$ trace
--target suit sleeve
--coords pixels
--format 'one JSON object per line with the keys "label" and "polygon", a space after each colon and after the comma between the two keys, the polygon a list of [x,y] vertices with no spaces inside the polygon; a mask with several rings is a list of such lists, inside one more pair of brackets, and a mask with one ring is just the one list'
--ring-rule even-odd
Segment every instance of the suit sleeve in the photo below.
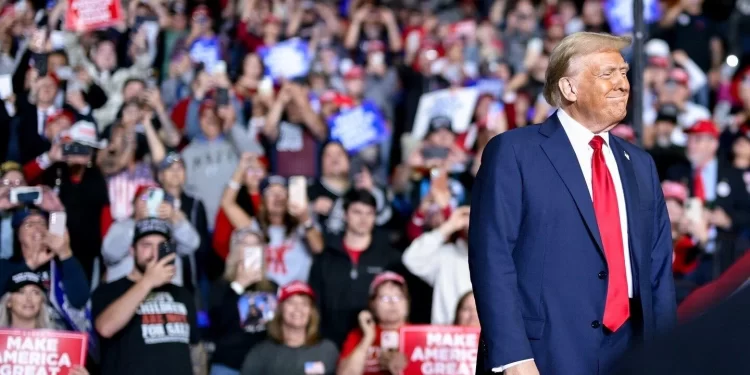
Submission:
{"label": "suit sleeve", "polygon": [[487,355],[485,363],[485,369],[495,368],[534,357],[525,330],[520,304],[516,267],[512,256],[519,234],[522,217],[523,184],[519,167],[513,146],[505,136],[501,135],[494,138],[485,148],[482,163],[473,188],[472,202],[482,202],[471,207],[469,242],[469,262],[471,277]]}
{"label": "suit sleeve", "polygon": [[649,157],[655,209],[655,233],[653,245],[651,252],[651,280],[654,316],[655,316],[656,332],[664,332],[672,328],[676,323],[676,302],[674,282],[672,270],[672,232],[666,205],[659,180],[653,160]]}

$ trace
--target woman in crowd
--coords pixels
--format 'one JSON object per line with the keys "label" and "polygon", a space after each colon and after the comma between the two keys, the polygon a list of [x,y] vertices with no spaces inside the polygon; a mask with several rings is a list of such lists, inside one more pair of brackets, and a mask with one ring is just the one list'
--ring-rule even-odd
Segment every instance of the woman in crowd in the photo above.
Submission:
{"label": "woman in crowd", "polygon": [[[362,311],[359,316],[359,327],[349,334],[343,345],[337,373],[341,375],[399,375],[406,366],[407,362],[405,356],[397,351],[398,347],[383,348],[382,338],[384,333],[397,333],[401,326],[406,324],[409,312],[409,296],[404,277],[390,271],[379,274],[372,282],[370,288],[370,311]],[[386,342],[386,346],[393,345]]]}
{"label": "woman in crowd", "polygon": [[50,304],[53,324],[59,327],[83,331],[87,328],[84,321],[80,320],[80,312],[84,309],[90,296],[88,280],[77,258],[73,256],[69,238],[67,233],[63,236],[58,236],[49,232],[47,227],[48,223],[47,215],[43,212],[36,209],[24,209],[14,214],[13,223],[17,252],[13,262],[20,265],[25,264],[28,269],[39,276],[45,285],[50,285],[47,301]]}
{"label": "woman in crowd", "polygon": [[215,284],[211,294],[211,306],[209,312],[216,349],[212,358],[211,375],[238,375],[245,355],[258,343],[267,338],[267,325],[273,319],[277,303],[277,285],[264,277],[265,260],[263,253],[265,247],[264,236],[259,232],[248,229],[238,229],[233,232],[231,249],[226,261],[224,277]]}
{"label": "woman in crowd", "polygon": [[278,304],[273,320],[269,323],[268,328],[269,339],[257,345],[246,357],[241,371],[241,375],[250,375],[261,374],[268,375],[307,374],[333,374],[335,369],[338,356],[338,351],[331,341],[321,339],[319,335],[319,314],[314,303],[314,294],[311,288],[303,282],[295,281],[280,289]]}
{"label": "woman in crowd", "polygon": [[473,291],[469,291],[461,297],[457,305],[455,315],[454,325],[458,326],[479,327],[480,325],[475,301]]}
{"label": "woman in crowd", "polygon": [[[262,199],[260,189],[261,182],[267,175],[267,164],[264,158],[257,157],[245,152],[241,157],[240,163],[236,167],[232,180],[240,184],[239,189],[236,191],[230,187],[235,185],[231,184],[224,190],[224,195],[234,196],[235,205],[249,216],[254,216],[259,212]],[[222,258],[226,258],[229,252],[231,235],[236,228],[229,220],[225,211],[220,207],[216,218],[216,222],[213,235],[213,245],[214,249]]]}
{"label": "woman in crowd", "polygon": [[[21,330],[52,329],[56,328],[51,319],[49,308],[46,302],[46,294],[44,285],[40,276],[33,272],[24,271],[11,275],[8,281],[8,290],[0,299],[0,329],[17,329]],[[79,365],[68,371],[69,375],[88,375],[88,371]]]}
{"label": "woman in crowd", "polygon": [[[266,272],[267,277],[280,285],[285,285],[290,282],[298,280],[307,280],[312,262],[312,255],[322,252],[324,246],[322,235],[312,220],[307,206],[300,206],[290,201],[286,180],[279,176],[272,176],[263,182],[261,188],[262,200],[260,210],[256,216],[252,217],[237,204],[237,194],[239,190],[240,182],[233,179],[229,184],[222,198],[222,208],[233,227],[238,228],[250,227],[263,233],[265,237],[269,239],[269,245],[266,251],[266,257],[268,261]],[[248,163],[250,159],[243,158],[240,163]]]}
{"label": "woman in crowd", "polygon": [[49,306],[46,303],[46,292],[41,278],[38,274],[27,271],[24,271],[13,274],[8,278],[7,287],[7,291],[0,299],[0,328],[23,329],[54,329],[55,327],[50,316]]}

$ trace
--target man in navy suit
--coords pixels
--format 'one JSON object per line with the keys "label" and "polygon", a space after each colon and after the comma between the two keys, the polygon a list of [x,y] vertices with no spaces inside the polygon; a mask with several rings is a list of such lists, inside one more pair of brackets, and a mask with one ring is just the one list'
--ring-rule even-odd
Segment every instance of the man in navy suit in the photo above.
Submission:
{"label": "man in navy suit", "polygon": [[482,328],[478,370],[513,375],[574,375],[607,374],[620,355],[638,341],[651,339],[657,333],[672,327],[676,319],[675,295],[671,269],[672,255],[671,227],[653,159],[644,151],[608,133],[625,117],[629,91],[628,66],[619,52],[631,43],[631,38],[584,32],[565,37],[550,55],[544,90],[545,99],[559,110],[540,125],[516,129],[497,136],[486,146],[473,191],[469,243],[470,272]]}

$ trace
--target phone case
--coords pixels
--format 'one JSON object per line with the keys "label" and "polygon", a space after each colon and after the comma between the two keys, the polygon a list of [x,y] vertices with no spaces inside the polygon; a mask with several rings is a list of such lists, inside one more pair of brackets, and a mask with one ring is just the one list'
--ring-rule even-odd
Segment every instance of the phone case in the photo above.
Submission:
{"label": "phone case", "polygon": [[50,214],[49,223],[49,227],[48,231],[53,234],[60,236],[62,236],[65,234],[66,224],[66,217],[67,217],[65,212],[54,212]]}
{"label": "phone case", "polygon": [[294,176],[290,178],[289,191],[289,198],[290,202],[294,202],[300,205],[304,205],[307,204],[307,181],[305,177],[301,176]]}
{"label": "phone case", "polygon": [[158,217],[158,210],[160,206],[164,199],[164,191],[161,189],[154,189],[148,194],[150,194],[147,201],[147,206],[148,212],[150,217]]}
{"label": "phone case", "polygon": [[244,267],[247,269],[257,269],[262,267],[262,261],[263,251],[262,247],[258,246],[249,246],[245,247],[243,257]]}

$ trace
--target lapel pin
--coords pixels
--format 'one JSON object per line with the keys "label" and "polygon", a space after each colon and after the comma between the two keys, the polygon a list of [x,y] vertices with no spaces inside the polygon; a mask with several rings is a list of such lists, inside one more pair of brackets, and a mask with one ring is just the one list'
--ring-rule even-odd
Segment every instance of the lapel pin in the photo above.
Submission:
{"label": "lapel pin", "polygon": [[624,156],[625,156],[627,160],[630,160],[630,157],[628,153],[626,152],[624,152]]}

